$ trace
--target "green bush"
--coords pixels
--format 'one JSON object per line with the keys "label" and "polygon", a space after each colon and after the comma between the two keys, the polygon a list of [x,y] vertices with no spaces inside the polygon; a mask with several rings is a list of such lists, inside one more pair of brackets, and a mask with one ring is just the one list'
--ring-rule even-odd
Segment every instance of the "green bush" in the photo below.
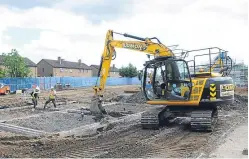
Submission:
{"label": "green bush", "polygon": [[137,68],[130,63],[129,64],[127,67],[121,67],[119,71],[119,75],[123,77],[130,77],[128,78],[136,77],[138,74]]}

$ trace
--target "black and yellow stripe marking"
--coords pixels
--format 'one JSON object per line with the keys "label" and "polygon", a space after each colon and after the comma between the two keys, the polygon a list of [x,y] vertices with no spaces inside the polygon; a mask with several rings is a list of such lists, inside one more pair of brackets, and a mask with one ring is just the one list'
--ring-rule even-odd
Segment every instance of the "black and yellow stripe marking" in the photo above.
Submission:
{"label": "black and yellow stripe marking", "polygon": [[210,100],[216,100],[216,85],[214,84],[210,84]]}

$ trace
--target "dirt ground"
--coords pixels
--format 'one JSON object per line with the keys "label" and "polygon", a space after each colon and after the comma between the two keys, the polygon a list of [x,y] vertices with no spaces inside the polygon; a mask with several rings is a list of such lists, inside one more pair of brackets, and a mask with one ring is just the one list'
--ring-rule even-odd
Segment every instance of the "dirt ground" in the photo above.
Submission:
{"label": "dirt ground", "polygon": [[[214,157],[218,158],[229,157],[229,158],[248,157],[242,154],[242,150],[247,147],[248,121],[248,98],[240,95],[235,97],[235,104],[223,107],[219,109],[219,119],[215,131],[210,133],[195,132],[191,132],[188,118],[178,118],[169,125],[158,130],[143,130],[138,121],[133,122],[113,128],[108,131],[99,132],[95,135],[86,137],[78,136],[72,136],[63,138],[59,136],[47,137],[28,137],[7,132],[0,131],[0,157],[26,157],[31,158],[43,157],[47,158],[70,157],[89,157],[112,158],[116,157],[127,158],[139,157],[168,158],[201,158]],[[46,111],[29,109],[8,111],[0,111],[0,120],[6,123],[18,125],[40,130],[45,130],[49,132],[57,132],[70,129],[84,124],[80,120],[80,114],[71,114],[66,112],[70,109],[79,110],[82,106],[87,107],[90,103],[90,98],[92,95],[92,89],[81,89],[77,90],[58,91],[58,97],[73,101],[78,101],[76,103],[58,106],[58,111],[48,111],[52,108],[52,104]],[[119,101],[127,103],[125,104],[110,105],[105,107],[108,112],[118,112],[117,117],[118,119],[121,112],[129,113],[125,115],[134,114],[148,109],[151,107],[144,104],[138,92],[130,97],[126,97]],[[119,98],[122,98],[124,90],[131,89],[138,89],[138,86],[119,86],[117,87],[107,87],[105,99],[106,103],[117,102]],[[38,106],[42,108],[42,100]],[[43,92],[42,98],[47,96]],[[91,123],[90,119],[86,119],[87,122]],[[140,104],[133,104],[134,101]]]}
{"label": "dirt ground", "polygon": [[[248,149],[248,123],[243,123],[245,124],[241,124],[241,126],[237,127],[234,131],[229,134],[225,140],[225,142],[218,147],[219,148],[215,150],[211,156],[213,158],[248,158],[248,155],[243,155],[242,152],[244,149]],[[230,151],[227,151],[228,150]]]}
{"label": "dirt ground", "polygon": [[[90,98],[93,94],[93,92],[94,92],[92,88],[80,88],[82,89],[77,89],[65,90],[57,91],[58,101],[58,102],[67,100],[68,101],[77,101],[75,102],[86,104],[90,104]],[[0,107],[6,106],[11,108],[16,107],[23,107],[21,106],[30,105],[26,103],[31,103],[31,96],[28,94],[24,95],[18,94],[13,94],[9,95],[4,95],[0,96]],[[125,85],[127,86],[108,86],[105,90],[105,98],[104,96],[105,101],[111,101],[112,99],[117,97],[117,95],[123,94],[125,90],[139,90],[139,86]],[[48,97],[48,91],[41,91],[39,102],[40,104],[44,104],[45,102]]]}

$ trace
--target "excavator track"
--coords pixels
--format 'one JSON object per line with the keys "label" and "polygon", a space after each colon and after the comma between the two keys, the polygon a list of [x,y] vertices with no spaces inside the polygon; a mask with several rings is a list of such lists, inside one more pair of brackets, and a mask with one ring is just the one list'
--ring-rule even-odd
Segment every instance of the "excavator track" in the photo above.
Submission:
{"label": "excavator track", "polygon": [[143,129],[159,129],[160,125],[160,120],[159,115],[161,111],[163,111],[164,108],[165,110],[165,105],[164,107],[154,108],[150,110],[143,113],[142,112],[141,119],[141,125]]}
{"label": "excavator track", "polygon": [[212,109],[214,110],[200,110],[192,111],[191,118],[191,130],[194,131],[205,131],[212,132],[214,129],[218,119],[218,113],[217,109]]}

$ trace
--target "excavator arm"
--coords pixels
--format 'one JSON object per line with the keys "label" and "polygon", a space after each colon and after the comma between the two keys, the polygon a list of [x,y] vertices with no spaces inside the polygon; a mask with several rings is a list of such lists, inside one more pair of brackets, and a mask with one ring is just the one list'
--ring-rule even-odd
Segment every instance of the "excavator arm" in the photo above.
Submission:
{"label": "excavator arm", "polygon": [[[106,36],[104,50],[102,54],[101,59],[100,66],[98,72],[98,77],[95,85],[93,89],[94,89],[94,97],[92,98],[91,111],[96,113],[97,112],[106,114],[106,113],[102,106],[102,100],[103,94],[108,76],[110,68],[111,62],[113,60],[116,58],[116,53],[115,48],[119,48],[126,49],[152,55],[155,57],[160,57],[164,56],[169,57],[175,57],[174,53],[167,47],[160,42],[160,40],[155,37],[151,38],[143,38],[127,34],[123,34],[114,32],[112,30],[108,30]],[[136,41],[132,41],[114,40],[113,38],[113,34],[117,34],[134,39],[138,40]],[[152,40],[157,40],[157,42],[153,42]]]}
{"label": "excavator arm", "polygon": [[[162,56],[173,57],[175,56],[173,52],[159,41],[157,38],[143,38],[127,34],[120,34],[126,37],[132,38],[141,41],[131,41],[113,40],[113,34],[116,33],[111,30],[110,29],[107,33],[106,37],[104,50],[102,54],[101,59],[100,65],[98,73],[98,79],[100,79],[100,81],[97,80],[96,84],[94,88],[95,92],[95,95],[103,95],[103,93],[108,75],[112,59],[113,61],[116,56],[116,53],[115,48],[129,49],[130,50],[137,51],[152,55],[156,57]],[[151,40],[153,39],[157,39],[158,43],[152,42]],[[119,34],[121,33],[117,33],[115,34]]]}

